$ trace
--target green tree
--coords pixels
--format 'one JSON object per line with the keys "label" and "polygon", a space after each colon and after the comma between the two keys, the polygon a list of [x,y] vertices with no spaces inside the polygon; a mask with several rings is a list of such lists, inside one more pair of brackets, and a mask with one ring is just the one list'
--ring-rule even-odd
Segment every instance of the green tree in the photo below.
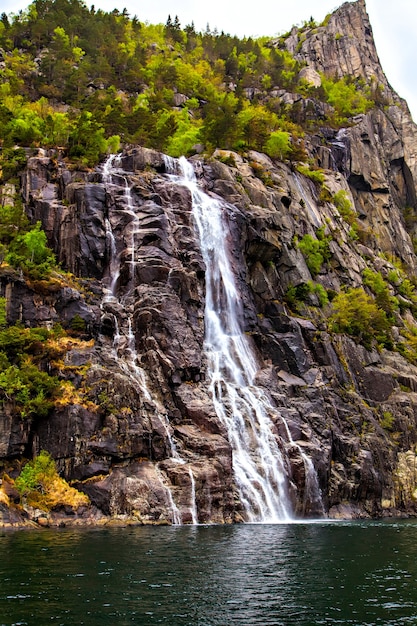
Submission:
{"label": "green tree", "polygon": [[270,135],[265,144],[264,148],[266,153],[271,157],[275,159],[283,160],[288,157],[291,152],[291,136],[289,132],[283,131],[273,131]]}
{"label": "green tree", "polygon": [[325,261],[329,260],[331,256],[329,245],[330,238],[324,236],[320,230],[317,233],[319,238],[315,238],[311,235],[307,234],[296,243],[305,258],[307,266],[313,277],[319,273]]}
{"label": "green tree", "polygon": [[41,228],[41,223],[37,221],[37,224],[27,232],[19,234],[11,241],[8,252],[5,259],[13,267],[22,269],[25,274],[34,279],[43,279],[49,277],[51,271],[55,266],[55,256],[49,247],[48,249],[46,235]]}
{"label": "green tree", "polygon": [[47,259],[52,257],[51,252],[47,245],[47,240],[45,232],[41,228],[41,223],[39,220],[33,229],[32,229],[23,236],[23,243],[27,250],[30,257],[30,261],[33,263],[41,263]]}
{"label": "green tree", "polygon": [[385,345],[390,343],[390,323],[385,312],[378,307],[374,299],[370,296],[361,288],[351,288],[344,292],[340,292],[332,301],[332,312],[329,321],[329,329],[334,332],[345,333],[354,337],[367,348],[370,349],[374,343]]}
{"label": "green tree", "polygon": [[46,486],[56,474],[55,462],[47,451],[42,450],[36,458],[25,465],[15,483],[16,486],[21,496],[26,496],[32,491],[36,490],[41,491],[45,490]]}
{"label": "green tree", "polygon": [[218,147],[228,149],[232,148],[239,136],[239,131],[236,113],[237,113],[239,102],[237,97],[233,93],[228,93],[207,104],[204,110],[204,122],[202,130],[202,137],[203,141],[213,148]]}
{"label": "green tree", "polygon": [[374,272],[367,267],[363,272],[363,283],[370,288],[375,295],[376,304],[384,311],[388,314],[392,314],[394,310],[398,309],[399,305],[397,298],[391,295],[389,287],[380,272]]}

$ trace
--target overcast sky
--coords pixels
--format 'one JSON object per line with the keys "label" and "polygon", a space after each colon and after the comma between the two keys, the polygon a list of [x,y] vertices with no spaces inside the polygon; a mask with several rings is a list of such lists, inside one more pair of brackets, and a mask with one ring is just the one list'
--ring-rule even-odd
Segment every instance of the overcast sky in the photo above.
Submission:
{"label": "overcast sky", "polygon": [[[301,23],[311,17],[319,21],[343,3],[336,0],[210,0],[198,3],[193,0],[154,0],[141,3],[137,0],[86,0],[86,5],[109,11],[116,8],[122,11],[125,7],[133,18],[135,14],[141,22],[165,23],[168,15],[178,15],[182,27],[194,21],[196,29],[204,30],[208,22],[211,29],[217,28],[233,35],[246,36],[276,35],[288,31],[292,25]],[[401,96],[407,100],[415,120],[417,123],[417,0],[365,0],[373,29],[377,47],[383,68],[391,84]],[[24,9],[31,3],[24,0],[1,0],[0,10],[9,13]]]}

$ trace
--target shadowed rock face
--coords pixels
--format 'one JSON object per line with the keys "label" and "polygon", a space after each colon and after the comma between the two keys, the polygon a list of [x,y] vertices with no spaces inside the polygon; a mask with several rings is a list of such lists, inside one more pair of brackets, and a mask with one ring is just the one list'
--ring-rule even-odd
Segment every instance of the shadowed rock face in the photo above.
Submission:
{"label": "shadowed rock face", "polygon": [[[393,267],[386,259],[394,255],[414,274],[417,266],[412,240],[414,224],[404,220],[404,208],[416,212],[416,130],[405,107],[390,90],[378,62],[363,2],[343,5],[324,27],[308,35],[297,53],[316,70],[377,79],[400,105],[374,110],[353,120],[352,126],[337,132],[328,128],[306,139],[309,154],[326,169],[326,185],[332,195],[342,189],[347,193],[365,237],[356,241],[334,203],[319,201],[319,191],[311,181],[284,164],[252,151],[247,157],[220,151],[206,162],[192,158],[201,189],[221,200],[224,234],[243,312],[239,322],[259,363],[254,385],[268,394],[273,430],[285,459],[289,494],[294,515],[321,515],[321,504],[309,496],[305,454],[315,467],[325,512],[333,516],[371,516],[414,511],[412,467],[417,436],[417,369],[396,352],[368,350],[347,336],[329,334],[316,295],[307,295],[308,310],[288,307],[287,291],[314,280],[333,292],[363,285],[362,271],[367,267],[386,274]],[[204,344],[205,284],[206,271],[188,189],[169,177],[164,155],[134,145],[91,173],[68,171],[64,162],[41,155],[31,157],[23,176],[23,197],[29,217],[41,222],[61,265],[81,279],[71,287],[59,287],[41,292],[11,272],[0,275],[1,295],[6,295],[8,321],[33,326],[68,325],[76,315],[86,321],[86,334],[95,341],[67,352],[60,374],[83,392],[83,398],[56,407],[48,417],[24,421],[14,415],[6,403],[0,410],[0,458],[10,460],[48,449],[66,478],[75,481],[105,515],[129,514],[144,521],[231,522],[246,519],[233,471],[232,445],[213,403]],[[330,259],[313,278],[295,240],[324,226],[329,237]],[[403,317],[396,316],[399,329],[409,315],[405,301]],[[262,183],[259,167],[268,175]],[[229,156],[226,166],[218,157]]]}

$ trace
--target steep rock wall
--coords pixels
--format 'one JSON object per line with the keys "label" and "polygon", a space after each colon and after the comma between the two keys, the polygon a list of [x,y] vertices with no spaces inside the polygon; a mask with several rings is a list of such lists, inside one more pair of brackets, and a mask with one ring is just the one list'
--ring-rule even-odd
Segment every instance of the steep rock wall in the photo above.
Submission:
{"label": "steep rock wall", "polygon": [[[386,277],[399,258],[412,277],[417,263],[412,241],[416,203],[416,130],[403,103],[392,93],[379,65],[362,1],[342,6],[326,27],[306,37],[298,53],[318,70],[377,78],[392,99],[392,105],[354,118],[351,126],[341,130],[323,129],[306,139],[310,157],[325,170],[326,193],[292,166],[253,152],[243,156],[219,150],[211,159],[192,158],[200,187],[212,197],[221,198],[225,237],[244,312],[241,323],[259,363],[255,384],[269,395],[275,432],[286,457],[293,513],[310,516],[323,513],[317,503],[308,499],[305,454],[315,467],[325,513],[333,517],[415,513],[415,480],[413,472],[417,438],[417,368],[393,349],[368,349],[350,337],[329,332],[327,308],[320,308],[317,294],[311,293],[297,306],[287,298],[289,291],[316,282],[334,294],[344,288],[364,286],[365,267]],[[79,278],[70,285],[41,290],[7,268],[0,275],[1,295],[6,296],[8,323],[50,327],[58,321],[67,326],[77,315],[85,321],[85,338],[94,340],[68,351],[58,373],[83,391],[82,398],[59,404],[47,417],[21,420],[6,403],[1,409],[0,454],[4,462],[49,450],[64,475],[89,495],[93,503],[106,515],[128,514],[144,521],[229,522],[246,519],[233,474],[231,441],[217,415],[209,387],[204,341],[205,266],[193,217],[190,191],[168,175],[168,160],[158,153],[132,145],[91,172],[70,171],[62,159],[42,152],[30,158],[22,180],[23,198],[29,218],[41,221],[60,263]],[[315,238],[319,228],[328,236],[330,256],[313,277],[297,242],[308,233]],[[351,227],[331,199],[342,189],[351,202],[361,238],[351,237]],[[395,312],[394,339],[398,339],[407,322],[412,323],[413,302],[403,295],[401,312]],[[345,33],[347,47],[341,55],[339,32]]]}
{"label": "steep rock wall", "polygon": [[[42,298],[21,281],[2,276],[8,294],[10,320],[32,325],[82,316],[95,343],[86,350],[72,350],[66,357],[66,366],[88,364],[84,385],[95,408],[73,404],[56,409],[49,417],[27,423],[9,415],[4,421],[2,456],[26,454],[45,448],[53,454],[68,479],[74,480],[106,514],[139,512],[143,519],[173,518],[168,488],[185,521],[191,521],[191,467],[194,480],[199,521],[230,521],[239,519],[242,512],[235,498],[230,445],[214,410],[207,386],[203,349],[204,269],[198,239],[190,217],[191,201],[188,191],[168,178],[162,154],[134,147],[123,154],[115,183],[105,183],[99,171],[86,177],[84,193],[73,194],[74,185],[62,165],[55,171],[56,181],[51,188],[45,157],[32,157],[26,175],[26,202],[34,218],[41,219],[58,254],[80,260],[84,268],[95,266],[87,294],[68,288]],[[395,352],[367,350],[348,337],[328,335],[318,308],[310,321],[294,316],[284,299],[287,289],[312,279],[304,258],[293,239],[324,225],[339,236],[331,241],[332,260],[316,279],[337,292],[342,285],[360,285],[362,268],[372,260],[376,269],[382,264],[378,252],[348,239],[348,227],[331,203],[319,204],[314,184],[282,163],[273,164],[263,155],[251,153],[248,161],[234,154],[234,168],[216,160],[196,165],[201,186],[235,204],[225,206],[225,226],[245,311],[244,328],[253,341],[261,365],[256,383],[268,390],[280,414],[286,418],[294,442],[308,453],[316,468],[326,510],[337,516],[348,503],[351,513],[376,515],[398,508],[413,506],[411,497],[403,492],[395,473],[399,451],[410,451],[415,444],[417,370]],[[409,236],[401,227],[401,212],[395,204],[389,219],[376,219],[372,226],[375,242],[383,242],[385,230],[396,232],[397,243],[386,236],[394,253],[414,265]],[[109,297],[111,242],[106,234],[106,219],[112,222],[121,263],[115,297]],[[291,478],[297,488],[293,509],[302,513],[304,478],[297,451],[289,452]],[[134,234],[134,273],[132,277],[131,220],[126,212],[126,179],[130,186],[139,227]],[[338,171],[327,171],[328,188],[350,190]],[[255,162],[267,169],[273,182],[265,186],[255,174]],[[386,413],[393,415],[394,424],[389,432],[380,426]],[[135,357],[131,354],[129,318],[133,325]],[[380,192],[352,190],[374,200]],[[183,463],[178,463],[171,452],[173,440]],[[78,216],[71,231],[66,216],[72,213]],[[94,215],[94,232],[84,215]],[[278,418],[276,428],[286,441]],[[78,247],[67,249],[68,241],[76,242]],[[48,229],[52,212],[54,229]],[[135,374],[133,361],[141,367]]]}

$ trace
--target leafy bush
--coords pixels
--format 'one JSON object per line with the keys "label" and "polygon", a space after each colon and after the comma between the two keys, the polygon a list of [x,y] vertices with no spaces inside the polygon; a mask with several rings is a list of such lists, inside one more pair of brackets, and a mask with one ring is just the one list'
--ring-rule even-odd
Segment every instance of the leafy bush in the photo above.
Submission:
{"label": "leafy bush", "polygon": [[35,226],[29,228],[29,223],[22,210],[18,205],[14,206],[6,206],[0,209],[0,242],[5,244],[4,260],[14,268],[22,270],[27,277],[34,280],[40,280],[49,278],[51,271],[57,269],[55,257],[52,251],[47,245],[46,233],[41,229],[41,223],[37,222]]}
{"label": "leafy bush", "polygon": [[309,281],[306,283],[302,283],[296,286],[291,285],[287,290],[285,296],[285,300],[294,311],[299,311],[299,304],[306,302],[310,295],[316,295],[320,307],[324,307],[329,301],[328,293],[324,287],[319,283]]}
{"label": "leafy bush", "polygon": [[16,199],[12,205],[8,204],[0,205],[0,242],[8,246],[20,231],[26,231],[29,227],[29,221],[24,211],[21,203]]}
{"label": "leafy bush", "polygon": [[397,349],[411,364],[417,365],[417,326],[407,325],[401,330],[402,340],[395,345]]}
{"label": "leafy bush", "polygon": [[398,286],[398,292],[404,297],[410,300],[416,304],[417,296],[415,288],[411,281],[407,278],[404,278]]}
{"label": "leafy bush", "polygon": [[311,169],[306,165],[298,165],[296,170],[311,180],[318,185],[323,185],[325,180],[324,172],[320,169]]}
{"label": "leafy bush", "polygon": [[43,490],[45,486],[55,475],[56,471],[55,464],[51,456],[46,451],[42,450],[38,456],[32,461],[27,463],[22,470],[20,476],[16,479],[15,484],[21,496],[25,496],[35,490]]}
{"label": "leafy bush", "polygon": [[322,79],[322,86],[327,98],[328,103],[332,105],[336,111],[336,122],[339,124],[350,117],[362,113],[366,113],[374,104],[370,94],[370,90],[365,85],[361,83],[357,85],[348,77],[335,81],[323,76]]}
{"label": "leafy bush", "polygon": [[379,422],[382,428],[386,430],[390,431],[394,428],[393,427],[395,421],[395,417],[393,415],[390,411],[384,411],[382,415],[383,416],[379,418]]}
{"label": "leafy bush", "polygon": [[329,245],[330,238],[322,235],[320,228],[317,232],[319,238],[315,238],[309,234],[304,235],[297,243],[298,248],[300,249],[306,261],[307,266],[313,277],[319,273],[325,261],[329,260],[331,256]]}
{"label": "leafy bush", "polygon": [[317,296],[319,304],[320,307],[324,307],[329,301],[329,297],[326,289],[319,283],[312,283],[310,280],[309,284],[310,284],[311,293],[315,294]]}
{"label": "leafy bush", "polygon": [[382,345],[389,346],[391,341],[390,332],[391,325],[385,312],[378,307],[374,299],[370,296],[361,288],[351,288],[346,291],[340,293],[332,300],[332,311],[329,320],[329,329],[334,332],[341,333],[345,333],[354,337],[367,348],[369,349],[376,343]]}
{"label": "leafy bush", "polygon": [[356,212],[352,209],[352,205],[347,194],[344,190],[340,190],[334,194],[332,198],[332,201],[345,221],[351,226],[356,223]]}
{"label": "leafy bush", "polygon": [[30,358],[20,359],[19,365],[8,365],[4,357],[5,353],[0,353],[2,356],[2,361],[0,375],[0,402],[6,399],[13,404],[16,411],[23,418],[35,416],[39,417],[46,416],[53,407],[55,398],[59,392],[60,388],[60,383],[58,378],[40,370],[37,366],[33,364]]}
{"label": "leafy bush", "polygon": [[385,281],[380,272],[374,272],[367,267],[363,272],[363,283],[370,288],[375,295],[376,304],[384,311],[389,314],[392,314],[394,310],[398,309],[398,299],[391,295],[388,285]]}
{"label": "leafy bush", "polygon": [[0,402],[8,401],[22,418],[27,418],[37,416],[46,416],[53,407],[56,399],[60,394],[61,388],[59,379],[40,369],[41,361],[48,358],[48,340],[54,337],[54,332],[43,328],[30,329],[17,326],[11,326],[0,330],[0,382]]}
{"label": "leafy bush", "polygon": [[19,476],[15,481],[15,485],[21,497],[24,497],[27,501],[28,505],[47,511],[60,505],[69,505],[76,509],[81,506],[89,503],[88,497],[84,494],[69,486],[67,482],[58,475],[54,461],[48,452],[42,450],[38,456],[24,466]]}
{"label": "leafy bush", "polygon": [[3,147],[0,156],[0,168],[1,180],[4,182],[17,176],[18,173],[23,170],[26,164],[27,160],[25,152],[22,148],[11,146],[13,147]]}

